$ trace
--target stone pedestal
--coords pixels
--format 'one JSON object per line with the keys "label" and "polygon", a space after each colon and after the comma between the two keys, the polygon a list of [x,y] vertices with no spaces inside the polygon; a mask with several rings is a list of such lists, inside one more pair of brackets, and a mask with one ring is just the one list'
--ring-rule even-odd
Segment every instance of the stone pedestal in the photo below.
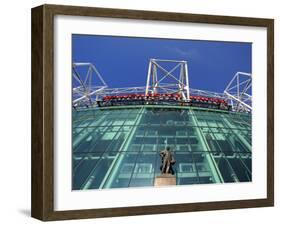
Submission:
{"label": "stone pedestal", "polygon": [[154,182],[154,186],[163,186],[176,185],[176,176],[175,176],[171,174],[161,174],[161,175],[156,177]]}

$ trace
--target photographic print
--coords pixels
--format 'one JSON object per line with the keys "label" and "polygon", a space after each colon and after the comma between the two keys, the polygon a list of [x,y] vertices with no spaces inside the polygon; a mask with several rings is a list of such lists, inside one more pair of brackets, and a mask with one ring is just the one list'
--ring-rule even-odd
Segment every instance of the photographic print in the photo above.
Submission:
{"label": "photographic print", "polygon": [[32,162],[31,216],[43,221],[172,213],[258,207],[274,206],[274,19],[135,10],[55,5],[42,5],[32,9]]}
{"label": "photographic print", "polygon": [[252,181],[252,125],[251,121],[252,109],[252,42],[237,42],[151,38],[72,34],[72,76],[72,102],[72,190],[102,189],[169,186],[189,186],[203,184],[243,183]]}

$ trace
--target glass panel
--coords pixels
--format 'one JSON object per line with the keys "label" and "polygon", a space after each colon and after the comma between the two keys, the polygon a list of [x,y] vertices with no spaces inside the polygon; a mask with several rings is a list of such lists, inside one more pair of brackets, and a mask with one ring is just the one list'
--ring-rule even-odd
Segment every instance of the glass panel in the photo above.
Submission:
{"label": "glass panel", "polygon": [[241,182],[251,181],[251,174],[247,169],[243,163],[240,158],[230,158],[228,159],[238,179]]}
{"label": "glass panel", "polygon": [[155,153],[150,152],[150,153],[149,153],[144,152],[140,153],[136,161],[135,167],[133,173],[132,178],[129,185],[130,187],[147,186],[152,186],[153,184],[154,179],[155,163],[156,153],[154,152]]}
{"label": "glass panel", "polygon": [[107,185],[107,187],[115,188],[116,187],[128,187],[130,182],[131,177],[135,167],[135,162],[138,155],[138,153],[135,153],[131,152],[129,153],[124,153],[119,156],[119,161],[114,168],[114,172],[112,172],[112,175],[113,179],[109,179],[109,181]]}
{"label": "glass panel", "polygon": [[104,154],[97,164],[93,171],[92,171],[90,176],[87,182],[86,181],[85,189],[94,189],[99,188],[101,184],[105,178],[105,176],[113,161],[116,155]]}
{"label": "glass panel", "polygon": [[229,162],[225,157],[215,157],[216,162],[220,171],[221,176],[222,175],[224,182],[233,182],[237,181],[237,179],[236,175]]}
{"label": "glass panel", "polygon": [[191,153],[181,152],[177,152],[175,156],[176,162],[174,169],[175,168],[177,175],[177,184],[181,185],[190,184],[195,184],[199,183],[199,178],[196,170],[195,163],[193,157]]}
{"label": "glass panel", "polygon": [[73,174],[72,189],[81,189],[112,188],[124,187],[153,186],[155,177],[161,174],[160,168],[162,163],[159,152],[169,146],[177,162],[172,166],[174,174],[177,178],[177,185],[221,182],[219,176],[220,174],[224,182],[252,181],[251,126],[251,116],[247,114],[241,114],[214,112],[202,110],[176,109],[168,108],[147,108],[90,110],[73,111],[73,129],[72,133],[73,147],[73,155],[72,168]]}
{"label": "glass panel", "polygon": [[80,161],[74,159],[73,161],[73,165],[75,168],[73,169],[73,173],[72,188],[73,190],[82,189],[83,189],[83,185],[84,185],[91,172],[95,167],[99,159],[97,158],[85,157]]}
{"label": "glass panel", "polygon": [[207,158],[209,154],[199,153],[192,153],[193,157],[195,164],[195,165],[199,179],[199,183],[204,183],[202,184],[209,183],[215,183],[213,175],[214,174],[216,173],[211,171],[210,165],[211,163]]}

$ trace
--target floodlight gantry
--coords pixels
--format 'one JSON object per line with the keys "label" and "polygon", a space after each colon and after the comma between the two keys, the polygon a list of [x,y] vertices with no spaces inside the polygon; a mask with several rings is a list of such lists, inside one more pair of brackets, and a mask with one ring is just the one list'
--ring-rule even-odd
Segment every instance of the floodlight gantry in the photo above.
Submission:
{"label": "floodlight gantry", "polygon": [[[213,98],[218,98],[226,101],[231,107],[232,111],[241,112],[251,112],[252,108],[252,96],[251,92],[252,80],[252,74],[244,72],[237,72],[226,87],[223,93],[214,92],[195,89],[189,87],[188,66],[186,61],[154,59],[150,59],[148,67],[147,80],[146,86],[118,88],[109,88],[101,75],[93,63],[73,63],[72,71],[74,82],[73,81],[72,103],[74,108],[78,107],[93,106],[97,106],[97,101],[102,100],[103,97],[115,95],[142,94],[146,96],[160,94],[179,94],[184,102],[189,102],[193,96],[197,96]],[[83,73],[77,69],[81,67],[84,67]]]}
{"label": "floodlight gantry", "polygon": [[[84,63],[78,62],[80,63],[73,63],[72,68],[72,75],[77,84],[72,89],[72,103],[73,107],[84,105],[88,106],[92,106],[96,100],[92,97],[97,97],[98,93],[107,88],[107,85],[103,79],[101,75],[96,68],[92,63]],[[83,67],[85,72],[84,74],[80,73],[77,69]]]}
{"label": "floodlight gantry", "polygon": [[[161,93],[165,92],[166,93],[177,93],[181,95],[184,101],[190,101],[190,95],[188,75],[188,66],[186,61],[171,60],[155,59],[150,59],[149,64],[147,76],[147,81],[146,86],[145,95],[152,94]],[[167,69],[168,66],[172,67],[172,69]]]}
{"label": "floodlight gantry", "polygon": [[225,98],[232,107],[232,110],[238,112],[251,112],[252,110],[252,93],[251,89],[252,85],[252,75],[251,73],[241,72],[237,72],[231,80],[227,86],[224,91],[225,97]]}

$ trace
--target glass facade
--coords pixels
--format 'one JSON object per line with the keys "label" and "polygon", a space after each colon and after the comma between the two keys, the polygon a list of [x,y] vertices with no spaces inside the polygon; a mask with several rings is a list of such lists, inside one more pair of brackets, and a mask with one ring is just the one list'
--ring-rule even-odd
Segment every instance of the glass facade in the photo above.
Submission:
{"label": "glass facade", "polygon": [[188,107],[162,106],[124,106],[120,107],[99,108],[84,110],[73,110],[73,133],[72,186],[73,190],[108,188],[119,188],[153,186],[155,177],[160,175],[161,158],[159,153],[168,145],[171,149],[176,161],[173,167],[178,185],[237,182],[248,182],[252,180],[251,126],[251,114]]}

